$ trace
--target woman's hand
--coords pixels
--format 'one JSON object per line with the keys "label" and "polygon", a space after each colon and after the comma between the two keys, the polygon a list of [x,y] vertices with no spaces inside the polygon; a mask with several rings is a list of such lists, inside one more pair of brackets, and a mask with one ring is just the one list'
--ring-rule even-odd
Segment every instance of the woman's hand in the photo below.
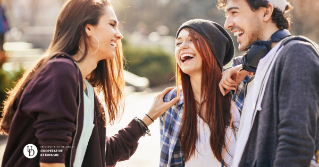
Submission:
{"label": "woman's hand", "polygon": [[240,71],[238,76],[237,83],[235,82],[237,73],[242,67],[242,65],[239,65],[232,68],[226,70],[221,74],[223,75],[221,80],[219,84],[219,86],[221,93],[225,96],[230,90],[234,90],[236,89],[236,85],[242,81],[243,81],[245,77],[250,73],[244,70]]}
{"label": "woman's hand", "polygon": [[[151,117],[154,121],[166,111],[172,106],[179,101],[179,97],[176,97],[169,102],[164,102],[163,99],[166,94],[173,89],[174,89],[174,87],[170,87],[168,88],[167,88],[162,92],[156,96],[155,97],[152,106],[147,114]],[[146,116],[144,116],[142,120],[148,127],[151,123],[153,123],[151,119]]]}
{"label": "woman's hand", "polygon": [[63,163],[41,163],[40,161],[40,167],[65,167],[65,164]]}

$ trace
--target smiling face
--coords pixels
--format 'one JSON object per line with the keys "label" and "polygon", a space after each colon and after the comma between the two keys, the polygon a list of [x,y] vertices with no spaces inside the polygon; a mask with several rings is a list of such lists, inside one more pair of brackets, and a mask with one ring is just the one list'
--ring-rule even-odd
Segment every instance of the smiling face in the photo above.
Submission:
{"label": "smiling face", "polygon": [[246,1],[247,0],[227,0],[227,4],[225,8],[226,16],[226,20],[224,26],[226,29],[230,29],[232,33],[236,36],[237,36],[237,41],[239,44],[238,49],[241,51],[245,51],[250,44],[260,38],[263,30],[262,29],[262,15],[261,9],[255,10],[257,11],[252,11],[249,5]]}
{"label": "smiling face", "polygon": [[184,73],[188,74],[189,75],[197,74],[202,72],[202,59],[195,46],[190,36],[188,31],[184,29],[182,29],[179,34],[175,42],[175,58],[178,65]]}
{"label": "smiling face", "polygon": [[[111,6],[106,6],[105,9],[105,14],[101,16],[97,25],[93,26],[88,24],[86,27],[86,31],[88,36],[89,52],[89,54],[94,53],[97,49],[97,52],[93,55],[96,56],[99,60],[106,59],[113,59],[116,55],[116,53],[117,41],[122,39],[123,37],[118,28],[118,23],[117,18]],[[96,38],[98,38],[98,42],[97,40]],[[98,43],[99,40],[99,45]]]}

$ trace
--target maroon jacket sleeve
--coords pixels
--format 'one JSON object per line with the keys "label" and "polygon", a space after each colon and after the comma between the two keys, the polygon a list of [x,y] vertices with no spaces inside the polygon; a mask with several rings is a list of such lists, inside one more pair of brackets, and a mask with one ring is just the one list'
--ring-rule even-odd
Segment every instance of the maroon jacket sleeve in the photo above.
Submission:
{"label": "maroon jacket sleeve", "polygon": [[[30,83],[24,92],[25,94],[21,102],[21,110],[25,115],[34,119],[34,126],[36,130],[35,135],[37,138],[40,146],[69,146],[72,140],[72,134],[75,130],[75,121],[78,108],[77,107],[78,77],[76,66],[69,60],[65,59],[55,59],[50,61]],[[40,162],[49,163],[64,163],[66,150],[71,148],[65,148],[62,153],[58,153],[60,156],[40,156]]]}
{"label": "maroon jacket sleeve", "polygon": [[138,121],[132,120],[128,125],[126,128],[120,130],[119,133],[111,137],[107,137],[106,142],[106,166],[108,167],[112,167],[116,165],[116,162],[121,161],[128,160],[135,152],[137,148],[139,139],[143,134],[143,133],[137,122]]}

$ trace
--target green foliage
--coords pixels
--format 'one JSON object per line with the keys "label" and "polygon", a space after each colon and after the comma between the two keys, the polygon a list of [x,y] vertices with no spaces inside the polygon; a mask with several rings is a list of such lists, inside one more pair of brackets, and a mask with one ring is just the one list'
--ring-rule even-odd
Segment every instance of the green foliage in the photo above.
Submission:
{"label": "green foliage", "polygon": [[21,67],[18,71],[14,71],[10,72],[11,73],[5,71],[0,68],[0,104],[0,111],[2,111],[3,107],[3,102],[7,97],[7,92],[14,87],[17,81],[22,75],[24,71]]}
{"label": "green foliage", "polygon": [[174,56],[166,52],[162,49],[158,48],[142,48],[124,45],[123,49],[124,55],[127,61],[127,70],[139,76],[148,78],[151,86],[157,86],[163,84],[168,84],[173,76],[174,78],[175,68],[175,63]]}

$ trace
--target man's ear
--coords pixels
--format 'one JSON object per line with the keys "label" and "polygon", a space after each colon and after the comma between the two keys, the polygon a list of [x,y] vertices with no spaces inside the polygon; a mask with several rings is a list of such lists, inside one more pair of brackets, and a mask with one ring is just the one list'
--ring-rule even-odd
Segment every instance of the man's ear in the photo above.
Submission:
{"label": "man's ear", "polygon": [[267,22],[268,21],[272,19],[272,14],[274,10],[274,6],[268,3],[267,7],[264,8],[264,12],[263,15],[264,13],[263,17],[263,21]]}

